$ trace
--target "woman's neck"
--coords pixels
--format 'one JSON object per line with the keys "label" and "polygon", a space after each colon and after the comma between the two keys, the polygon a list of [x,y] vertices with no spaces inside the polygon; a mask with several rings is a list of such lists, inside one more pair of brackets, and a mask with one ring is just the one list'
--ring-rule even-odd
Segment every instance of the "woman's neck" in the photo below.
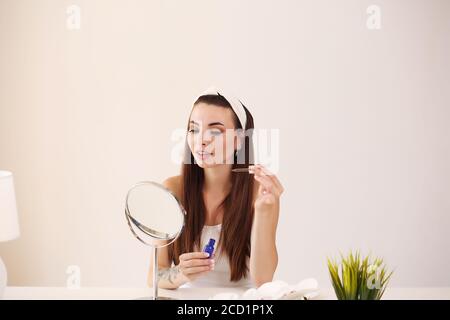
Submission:
{"label": "woman's neck", "polygon": [[204,178],[205,176],[204,185],[204,191],[209,193],[226,195],[231,188],[231,172],[232,164],[223,164],[225,165],[220,165],[209,168],[204,168]]}
{"label": "woman's neck", "polygon": [[232,165],[222,165],[211,168],[204,169],[205,182],[203,188],[203,195],[205,203],[207,207],[205,225],[216,225],[222,223],[222,215],[223,211],[217,210],[219,205],[227,195],[231,189],[231,171]]}

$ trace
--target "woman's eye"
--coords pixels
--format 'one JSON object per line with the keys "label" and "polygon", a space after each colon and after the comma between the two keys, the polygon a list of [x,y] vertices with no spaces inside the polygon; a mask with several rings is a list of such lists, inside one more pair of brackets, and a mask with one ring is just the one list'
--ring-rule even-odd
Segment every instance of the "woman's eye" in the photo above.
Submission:
{"label": "woman's eye", "polygon": [[209,132],[213,135],[219,135],[223,133],[219,130],[212,130]]}
{"label": "woman's eye", "polygon": [[[208,133],[212,135],[217,136],[222,134],[222,131],[218,130],[208,130]],[[198,131],[200,130],[192,128],[194,129],[189,129],[188,131],[189,133],[193,133],[196,134],[200,132]]]}

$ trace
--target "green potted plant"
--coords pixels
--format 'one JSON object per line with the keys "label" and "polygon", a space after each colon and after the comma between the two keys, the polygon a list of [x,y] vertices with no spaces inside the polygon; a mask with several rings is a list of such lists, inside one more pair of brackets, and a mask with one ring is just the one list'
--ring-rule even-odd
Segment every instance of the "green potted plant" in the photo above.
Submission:
{"label": "green potted plant", "polygon": [[394,271],[388,272],[382,258],[376,258],[372,261],[369,255],[363,259],[358,251],[354,255],[351,251],[345,258],[341,253],[341,262],[339,263],[328,258],[328,268],[332,284],[338,300],[380,300]]}

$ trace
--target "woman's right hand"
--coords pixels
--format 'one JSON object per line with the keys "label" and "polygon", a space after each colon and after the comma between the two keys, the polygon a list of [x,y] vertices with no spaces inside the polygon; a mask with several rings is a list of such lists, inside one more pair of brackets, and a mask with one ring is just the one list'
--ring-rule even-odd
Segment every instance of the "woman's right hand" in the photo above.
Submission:
{"label": "woman's right hand", "polygon": [[179,256],[179,262],[178,266],[181,274],[185,277],[186,281],[192,281],[214,269],[214,253],[211,259],[208,258],[209,253],[201,252],[190,252],[188,253],[184,253]]}

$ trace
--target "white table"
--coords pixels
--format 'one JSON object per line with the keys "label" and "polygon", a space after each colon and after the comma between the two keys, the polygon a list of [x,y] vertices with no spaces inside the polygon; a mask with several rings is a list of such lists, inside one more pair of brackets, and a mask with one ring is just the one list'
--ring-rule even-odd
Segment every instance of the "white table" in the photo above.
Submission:
{"label": "white table", "polygon": [[[89,300],[96,299],[112,300],[133,299],[151,296],[151,288],[91,288],[69,289],[62,287],[6,287],[3,299],[9,299],[30,300],[39,299],[50,300],[55,299],[70,300],[85,299]],[[388,288],[384,294],[383,299],[404,299],[408,300],[425,299],[450,300],[450,287],[443,287],[437,288],[423,287],[421,288]],[[159,289],[159,295],[182,299],[207,299],[218,293],[225,292],[234,292],[240,294],[244,293],[246,289],[232,288],[179,288],[175,290],[169,290]],[[336,298],[332,289],[327,288],[320,290],[320,295],[315,299],[323,299],[327,300]]]}

